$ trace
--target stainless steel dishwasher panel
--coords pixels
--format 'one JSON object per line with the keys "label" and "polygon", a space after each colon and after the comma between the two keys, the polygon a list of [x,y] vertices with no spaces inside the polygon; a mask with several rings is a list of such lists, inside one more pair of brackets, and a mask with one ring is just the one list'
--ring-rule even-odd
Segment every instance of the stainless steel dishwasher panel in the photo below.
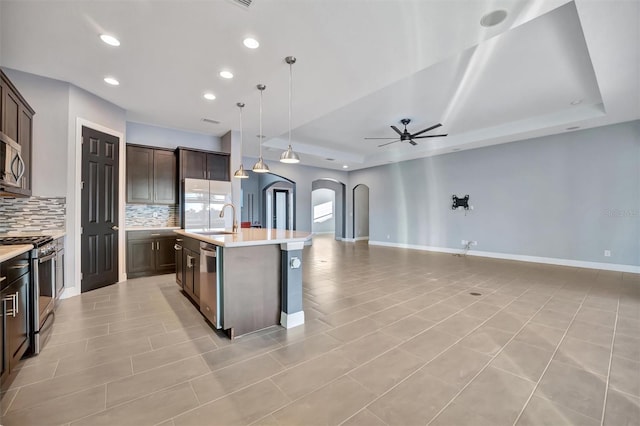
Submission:
{"label": "stainless steel dishwasher panel", "polygon": [[214,245],[200,243],[200,311],[210,322],[214,327],[218,329],[222,327],[220,313],[219,281],[217,275],[217,260],[218,248]]}

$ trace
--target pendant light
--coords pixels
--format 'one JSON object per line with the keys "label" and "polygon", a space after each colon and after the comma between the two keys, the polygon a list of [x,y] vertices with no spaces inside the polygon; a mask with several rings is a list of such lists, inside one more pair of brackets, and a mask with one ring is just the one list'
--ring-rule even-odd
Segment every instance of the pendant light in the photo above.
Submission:
{"label": "pendant light", "polygon": [[242,156],[243,134],[242,111],[245,105],[244,103],[239,102],[235,105],[237,105],[239,109],[240,125],[240,165],[238,169],[234,174],[234,178],[245,179],[249,178],[249,176],[243,167],[242,160]]}
{"label": "pendant light", "polygon": [[259,141],[260,153],[258,162],[252,168],[253,172],[260,173],[269,173],[269,168],[264,162],[262,155],[262,140],[263,136],[262,129],[262,106],[263,92],[267,87],[263,84],[259,84],[255,87],[260,91],[259,116],[259,136],[258,134]]}
{"label": "pendant light", "polygon": [[291,132],[292,124],[291,126],[292,108],[292,65],[296,62],[296,58],[292,56],[286,56],[285,61],[289,66],[289,111],[288,116],[289,120],[288,143],[288,149],[282,153],[280,158],[280,162],[294,164],[300,162],[300,158],[293,150],[291,144]]}

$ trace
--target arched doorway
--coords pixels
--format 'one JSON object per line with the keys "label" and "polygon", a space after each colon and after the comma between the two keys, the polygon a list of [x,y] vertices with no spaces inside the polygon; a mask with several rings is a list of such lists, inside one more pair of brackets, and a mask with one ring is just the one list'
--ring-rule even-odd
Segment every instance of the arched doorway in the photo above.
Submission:
{"label": "arched doorway", "polygon": [[319,188],[312,191],[312,195],[311,199],[312,205],[312,219],[311,230],[313,234],[335,234],[335,192],[332,190],[324,188]]}
{"label": "arched doorway", "polygon": [[369,186],[362,184],[358,184],[353,189],[353,224],[352,235],[354,240],[369,240]]}
{"label": "arched doorway", "polygon": [[286,178],[270,173],[263,174],[249,173],[249,179],[243,179],[241,185],[242,195],[241,218],[243,226],[270,228],[277,227],[281,229],[295,229],[296,218],[295,213],[296,183]]}
{"label": "arched doorway", "polygon": [[319,179],[312,182],[312,192],[319,189],[327,189],[333,191],[335,195],[334,198],[333,214],[335,222],[335,238],[342,241],[346,236],[346,225],[345,221],[346,215],[345,211],[346,207],[346,185],[334,179],[324,178],[323,179]]}

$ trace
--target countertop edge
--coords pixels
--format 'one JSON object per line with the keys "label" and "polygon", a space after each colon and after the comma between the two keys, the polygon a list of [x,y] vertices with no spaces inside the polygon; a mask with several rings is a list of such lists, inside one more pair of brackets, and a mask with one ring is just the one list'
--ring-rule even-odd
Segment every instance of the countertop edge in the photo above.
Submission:
{"label": "countertop edge", "polygon": [[0,251],[0,262],[3,262],[33,249],[33,245],[29,244],[22,245],[0,246],[1,250]]}
{"label": "countertop edge", "polygon": [[176,230],[180,230],[181,228],[177,226],[176,227],[158,226],[131,226],[125,228],[125,231],[138,231],[165,230],[169,231]]}
{"label": "countertop edge", "polygon": [[215,238],[208,237],[208,236],[190,232],[180,229],[173,231],[177,234],[222,247],[230,248],[241,247],[246,247],[264,245],[268,245],[297,242],[306,242],[312,235],[312,234],[302,237],[296,237],[254,240],[248,241],[224,241],[224,239],[233,238],[235,234],[219,235]]}

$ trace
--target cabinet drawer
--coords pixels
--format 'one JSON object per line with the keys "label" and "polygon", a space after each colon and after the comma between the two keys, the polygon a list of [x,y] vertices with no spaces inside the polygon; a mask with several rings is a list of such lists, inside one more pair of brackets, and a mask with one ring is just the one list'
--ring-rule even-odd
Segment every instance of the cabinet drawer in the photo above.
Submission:
{"label": "cabinet drawer", "polygon": [[18,278],[30,271],[30,252],[26,252],[7,261],[3,262],[0,271],[0,276],[7,278],[1,284],[3,288],[12,283]]}
{"label": "cabinet drawer", "polygon": [[165,237],[174,237],[177,235],[171,230],[167,230],[161,229],[159,230],[155,230],[133,231],[127,231],[127,239],[131,240],[144,239],[155,239]]}

